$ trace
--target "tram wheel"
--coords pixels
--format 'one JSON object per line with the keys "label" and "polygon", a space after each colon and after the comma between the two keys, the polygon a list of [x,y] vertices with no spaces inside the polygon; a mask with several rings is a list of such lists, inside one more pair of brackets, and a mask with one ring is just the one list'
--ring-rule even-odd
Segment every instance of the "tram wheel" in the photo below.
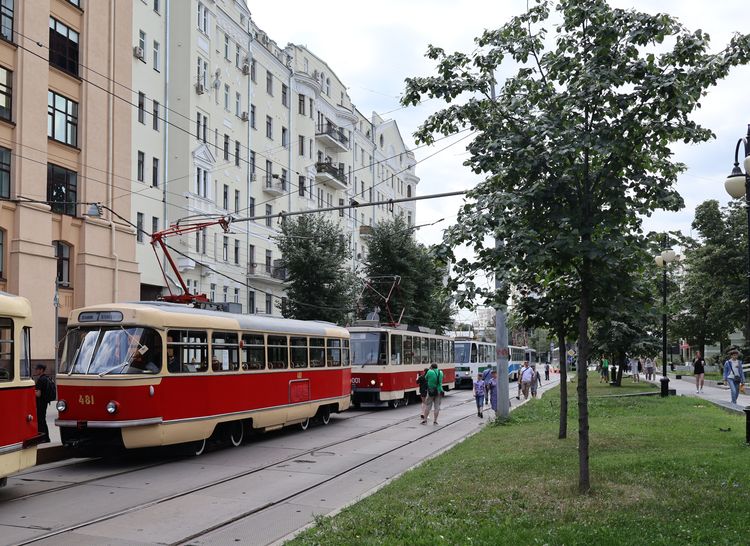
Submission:
{"label": "tram wheel", "polygon": [[305,420],[300,423],[299,422],[299,426],[302,431],[306,431],[309,428],[310,420],[311,419],[307,418]]}
{"label": "tram wheel", "polygon": [[389,407],[394,409],[399,407],[400,403],[400,400],[390,400],[388,403]]}
{"label": "tram wheel", "polygon": [[240,420],[231,423],[230,426],[229,440],[234,447],[238,447],[242,444],[244,437],[244,431],[245,427],[243,422]]}
{"label": "tram wheel", "polygon": [[189,453],[193,456],[198,456],[202,455],[205,451],[207,443],[207,439],[203,438],[205,439],[195,441],[191,443],[189,449]]}
{"label": "tram wheel", "polygon": [[324,425],[328,425],[330,421],[330,409],[328,408],[323,408],[321,411],[321,420],[323,424]]}
{"label": "tram wheel", "polygon": [[403,406],[406,407],[409,405],[410,401],[410,395],[408,394],[406,394],[403,399],[402,402]]}

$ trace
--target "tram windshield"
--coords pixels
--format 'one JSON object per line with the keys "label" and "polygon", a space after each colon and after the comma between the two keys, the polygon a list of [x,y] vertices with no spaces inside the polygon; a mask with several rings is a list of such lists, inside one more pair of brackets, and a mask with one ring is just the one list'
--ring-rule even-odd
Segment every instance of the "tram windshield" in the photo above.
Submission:
{"label": "tram windshield", "polygon": [[97,375],[102,376],[112,374],[158,374],[162,365],[162,345],[160,335],[152,328],[132,327],[79,327],[71,329],[67,332],[63,357],[60,364],[59,373]]}
{"label": "tram windshield", "polygon": [[385,365],[387,351],[385,333],[371,332],[350,333],[351,341],[352,366]]}
{"label": "tram windshield", "polygon": [[454,347],[455,359],[456,363],[466,363],[470,362],[470,355],[471,343],[466,343],[456,342]]}

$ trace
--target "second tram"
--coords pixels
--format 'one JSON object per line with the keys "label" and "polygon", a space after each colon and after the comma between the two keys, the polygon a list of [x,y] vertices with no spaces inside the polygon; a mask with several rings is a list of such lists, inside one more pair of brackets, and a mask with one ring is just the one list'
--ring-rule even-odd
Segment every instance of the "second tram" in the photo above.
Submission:
{"label": "second tram", "polygon": [[350,327],[352,358],[352,398],[355,405],[365,402],[371,403],[386,402],[393,407],[409,403],[411,399],[416,397],[418,390],[416,380],[418,375],[435,362],[443,373],[443,389],[455,388],[455,367],[452,362],[453,342],[451,338],[424,332],[379,325]]}
{"label": "second tram", "polygon": [[0,292],[0,418],[2,422],[0,426],[0,487],[6,484],[9,475],[36,464],[37,443],[40,439],[36,411],[36,395],[34,382],[31,378],[30,349],[31,306],[26,298]]}
{"label": "second tram", "polygon": [[[454,355],[456,374],[456,387],[462,387],[471,388],[477,375],[489,367],[494,368],[496,364],[496,343],[464,339],[456,339]],[[526,347],[509,346],[508,373],[508,381],[514,381],[518,379],[518,373],[525,359],[533,364],[537,361],[536,350]]]}
{"label": "second tram", "polygon": [[186,443],[198,455],[204,450],[207,438],[219,436],[238,446],[249,429],[271,430],[298,423],[304,430],[315,416],[327,425],[331,413],[347,410],[350,404],[349,331],[334,324],[227,313],[162,302],[96,305],[74,311],[69,322],[64,352],[58,376],[57,421],[65,446],[123,446],[128,449]]}

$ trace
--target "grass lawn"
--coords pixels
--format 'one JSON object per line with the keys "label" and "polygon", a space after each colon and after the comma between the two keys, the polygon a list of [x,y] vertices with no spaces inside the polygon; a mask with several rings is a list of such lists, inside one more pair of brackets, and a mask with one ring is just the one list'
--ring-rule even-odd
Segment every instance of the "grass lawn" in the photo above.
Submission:
{"label": "grass lawn", "polygon": [[465,545],[544,544],[552,545],[591,544],[750,544],[747,512],[750,508],[750,449],[745,445],[744,418],[689,397],[612,397],[606,395],[647,391],[657,388],[646,383],[624,382],[620,388],[599,384],[597,375],[591,372],[589,382],[591,494],[578,495],[577,413],[575,384],[569,384],[569,439],[558,440],[559,388],[513,412],[509,424],[489,426],[446,453],[405,474],[375,494],[330,518],[321,518],[317,526],[298,536],[290,545],[395,545],[434,544]]}

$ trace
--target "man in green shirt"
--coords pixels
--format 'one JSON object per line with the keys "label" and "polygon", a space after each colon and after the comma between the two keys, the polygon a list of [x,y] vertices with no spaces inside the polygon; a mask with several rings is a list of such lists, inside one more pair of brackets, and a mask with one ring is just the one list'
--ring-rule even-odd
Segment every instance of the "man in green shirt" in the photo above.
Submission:
{"label": "man in green shirt", "polygon": [[603,382],[609,383],[609,361],[606,357],[602,357],[601,362],[601,372],[600,383]]}
{"label": "man in green shirt", "polygon": [[433,418],[434,425],[438,425],[438,416],[440,408],[440,402],[443,395],[443,389],[442,385],[443,377],[443,372],[439,370],[437,364],[433,363],[426,374],[427,384],[427,398],[425,404],[425,410],[422,419],[421,424],[426,424],[430,411],[434,407],[434,413]]}

